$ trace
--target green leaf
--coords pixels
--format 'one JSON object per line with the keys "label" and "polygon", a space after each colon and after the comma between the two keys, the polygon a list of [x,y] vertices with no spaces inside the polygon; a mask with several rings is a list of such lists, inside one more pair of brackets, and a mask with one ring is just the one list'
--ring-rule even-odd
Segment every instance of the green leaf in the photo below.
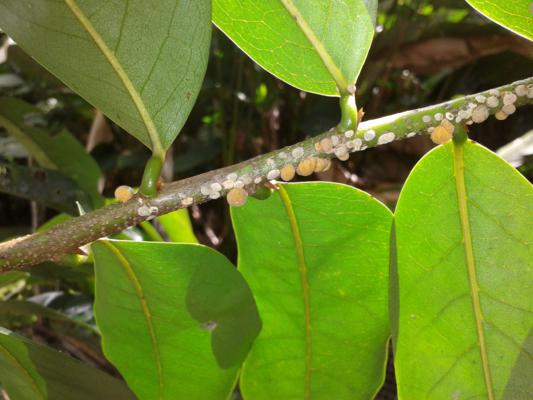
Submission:
{"label": "green leaf", "polygon": [[0,101],[0,126],[4,127],[10,135],[16,138],[27,150],[41,167],[53,170],[57,170],[74,181],[91,199],[95,207],[103,205],[103,200],[98,191],[98,181],[101,175],[99,167],[95,160],[86,152],[84,148],[68,131],[64,130],[54,134],[36,126],[32,121],[41,114],[40,110],[29,104],[19,99],[2,97]]}
{"label": "green leaf", "polygon": [[181,129],[194,103],[202,82],[207,63],[211,30],[210,17],[210,0],[185,1],[163,0],[148,3],[143,0],[118,1],[90,0],[83,1],[75,0],[5,0],[0,3],[0,27],[34,58],[79,94],[160,156],[171,144]]}
{"label": "green leaf", "polygon": [[493,0],[489,1],[485,0],[467,0],[468,3],[478,11],[490,19],[508,29],[533,41],[533,13],[531,9],[531,2],[524,0]]}
{"label": "green leaf", "polygon": [[187,209],[181,209],[161,216],[160,215],[157,219],[163,228],[167,235],[169,240],[173,242],[198,243],[198,241],[194,233]]}
{"label": "green leaf", "polygon": [[94,327],[80,320],[74,319],[62,313],[55,310],[33,302],[24,300],[9,300],[5,301],[0,301],[0,321],[3,325],[12,317],[25,318],[23,317],[30,318],[36,316],[47,318],[47,319],[69,324],[75,325],[93,333],[98,333]]}
{"label": "green leaf", "polygon": [[245,206],[231,209],[239,250],[239,269],[252,288],[263,323],[263,328],[244,365],[240,385],[244,398],[248,400],[267,399],[368,399],[373,397],[383,382],[389,332],[388,313],[388,250],[392,216],[389,210],[366,193],[344,185],[328,183],[280,185],[280,189],[266,200],[250,198]]}
{"label": "green leaf", "polygon": [[337,95],[348,92],[348,86],[354,84],[365,60],[373,37],[377,0],[332,0],[319,2],[306,0],[213,0],[213,21],[221,30],[258,64],[280,79],[302,90],[325,95]]}
{"label": "green leaf", "polygon": [[58,400],[133,399],[135,398],[124,383],[96,369],[52,349],[37,344],[4,329],[0,328],[0,371],[2,371],[0,382],[12,400],[40,399],[45,400]]}
{"label": "green leaf", "polygon": [[45,232],[57,225],[65,222],[73,218],[69,215],[68,214],[60,213],[51,218],[40,226],[37,230],[39,232]]}
{"label": "green leaf", "polygon": [[15,293],[20,292],[24,287],[26,283],[26,279],[29,277],[29,273],[24,272],[20,271],[11,271],[0,274],[0,300],[11,297]]}
{"label": "green leaf", "polygon": [[104,353],[119,370],[140,399],[223,399],[229,396],[235,383],[239,365],[234,365],[223,370],[218,364],[227,366],[236,360],[224,357],[244,357],[260,326],[259,320],[252,295],[244,280],[229,261],[214,250],[198,245],[167,243],[114,241],[100,241],[93,245],[96,270],[96,290],[95,313],[97,322],[102,334]]}
{"label": "green leaf", "polygon": [[77,214],[76,200],[83,204],[88,204],[89,200],[86,195],[76,183],[62,174],[56,171],[39,168],[21,166],[16,164],[6,164],[0,163],[0,192],[23,198],[30,200],[34,200],[54,209],[71,214]]}
{"label": "green leaf", "polygon": [[409,176],[399,199],[395,218],[397,241],[398,311],[395,363],[400,399],[527,399],[533,392],[533,360],[531,356],[533,343],[533,309],[531,301],[531,286],[533,272],[533,188],[519,173],[501,159],[480,145],[468,141],[463,145],[451,143],[437,148],[424,157]]}
{"label": "green leaf", "polygon": [[[9,45],[7,52],[7,61],[17,72],[20,75],[27,81],[34,83],[37,87],[41,87],[45,85],[49,88],[59,88],[64,86],[58,79],[32,58],[17,45]],[[36,90],[33,87],[32,90]]]}
{"label": "green leaf", "polygon": [[153,241],[157,241],[161,242],[164,241],[161,235],[150,221],[142,221],[139,225],[143,232],[145,237],[146,237],[146,240]]}
{"label": "green leaf", "polygon": [[9,271],[1,274],[0,275],[0,288],[17,282],[21,280],[25,280],[29,275],[29,273],[20,271]]}
{"label": "green leaf", "polygon": [[75,259],[72,260],[66,257],[60,260],[61,264],[48,262],[43,263],[31,268],[31,276],[28,280],[28,284],[36,285],[49,284],[56,286],[59,281],[70,286],[72,288],[87,294],[93,296],[94,292],[94,269],[92,263],[81,263]]}

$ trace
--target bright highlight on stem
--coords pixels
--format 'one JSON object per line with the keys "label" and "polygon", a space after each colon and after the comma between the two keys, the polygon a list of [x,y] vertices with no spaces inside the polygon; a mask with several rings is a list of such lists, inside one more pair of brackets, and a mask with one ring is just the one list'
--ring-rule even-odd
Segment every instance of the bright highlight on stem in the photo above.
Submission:
{"label": "bright highlight on stem", "polygon": [[148,161],[145,167],[143,175],[142,182],[140,188],[140,193],[148,197],[154,197],[157,193],[157,183],[162,169],[163,163],[163,158],[157,155],[153,155]]}
{"label": "bright highlight on stem", "polygon": [[340,98],[341,120],[338,126],[339,130],[343,131],[354,130],[357,128],[358,120],[358,112],[356,104],[355,95],[353,94],[343,94]]}

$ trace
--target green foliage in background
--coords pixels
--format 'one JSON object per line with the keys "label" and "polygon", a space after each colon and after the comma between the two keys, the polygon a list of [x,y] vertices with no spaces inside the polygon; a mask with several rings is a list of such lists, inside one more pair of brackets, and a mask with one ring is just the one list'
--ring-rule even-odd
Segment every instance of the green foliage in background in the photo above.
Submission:
{"label": "green foliage in background", "polygon": [[133,395],[124,383],[99,370],[56,351],[28,340],[2,328],[0,332],[0,360],[1,382],[13,400],[34,399],[94,400],[96,398],[105,398],[121,400],[134,399]]}
{"label": "green foliage in background", "polygon": [[67,131],[51,133],[38,126],[42,121],[42,114],[39,109],[15,98],[1,97],[0,102],[0,126],[4,127],[8,133],[17,139],[41,167],[59,171],[65,176],[69,178],[90,197],[93,207],[103,206],[103,200],[98,191],[98,183],[101,173],[96,161],[88,154],[80,143]]}

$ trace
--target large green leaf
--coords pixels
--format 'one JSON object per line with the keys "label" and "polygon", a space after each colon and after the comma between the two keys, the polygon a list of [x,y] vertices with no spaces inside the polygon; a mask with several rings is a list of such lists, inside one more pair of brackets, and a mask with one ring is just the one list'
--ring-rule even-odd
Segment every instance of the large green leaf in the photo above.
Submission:
{"label": "large green leaf", "polygon": [[490,19],[510,30],[533,41],[533,14],[531,2],[527,0],[466,0],[470,5]]}
{"label": "large green leaf", "polygon": [[11,400],[58,400],[131,399],[135,398],[124,383],[98,370],[50,348],[37,344],[4,329],[0,328],[0,383],[7,392]]}
{"label": "large green leaf", "polygon": [[173,0],[146,1],[142,0],[117,1],[97,0],[3,0],[0,4],[0,27],[34,58],[114,121],[160,155],[170,145],[181,129],[193,105],[202,82],[207,62],[210,37],[210,0],[185,1]]}
{"label": "large green leaf", "polygon": [[104,352],[120,371],[135,393],[142,399],[224,399],[228,397],[236,381],[238,369],[260,327],[260,322],[252,295],[246,283],[234,267],[225,257],[213,250],[203,246],[188,244],[115,241],[100,241],[93,245],[96,269],[96,290],[95,313],[97,322],[102,334]]}
{"label": "large green leaf", "polygon": [[530,184],[514,169],[491,152],[471,141],[461,145],[450,144],[435,149],[422,159],[412,172],[401,194],[396,213],[398,313],[395,362],[400,399],[530,399],[533,392],[533,309],[531,299],[533,276],[533,190]]}
{"label": "large green leaf", "polygon": [[36,126],[33,120],[40,115],[40,110],[29,104],[19,99],[2,97],[0,101],[0,126],[2,126],[24,146],[41,167],[53,170],[57,170],[74,181],[91,199],[95,206],[101,206],[103,201],[98,191],[98,183],[101,173],[98,165],[94,159],[86,152],[84,148],[68,131],[64,130],[54,134]]}
{"label": "large green leaf", "polygon": [[389,335],[388,310],[388,250],[392,216],[389,210],[367,194],[345,185],[326,183],[306,183],[280,186],[280,190],[265,200],[250,199],[244,207],[231,210],[239,249],[239,268],[254,293],[263,323],[263,328],[244,365],[241,380],[241,390],[246,400],[269,399],[370,399],[383,382],[387,343]]}
{"label": "large green leaf", "polygon": [[373,37],[377,0],[217,0],[213,0],[213,19],[215,24],[232,40],[255,61],[268,71],[288,83],[303,90],[325,95],[337,95],[346,92],[349,85],[354,84],[365,60]]}

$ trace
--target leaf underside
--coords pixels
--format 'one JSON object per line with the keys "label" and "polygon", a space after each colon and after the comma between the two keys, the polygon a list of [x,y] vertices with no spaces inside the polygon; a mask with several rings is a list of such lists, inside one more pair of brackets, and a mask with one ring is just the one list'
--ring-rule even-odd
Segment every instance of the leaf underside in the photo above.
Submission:
{"label": "leaf underside", "polygon": [[210,0],[185,1],[173,0],[162,0],[148,4],[142,0],[119,1],[79,0],[5,0],[0,3],[0,27],[18,43],[22,48],[70,87],[123,128],[157,153],[162,154],[177,136],[194,103],[202,82],[207,62],[210,38]]}
{"label": "leaf underside", "polygon": [[[65,130],[55,133],[51,133],[35,124],[41,115],[41,110],[17,98],[0,97],[0,126],[4,127],[9,134],[22,144],[40,166],[47,169],[56,170],[72,180],[90,197],[93,207],[103,206],[103,200],[98,191],[98,181],[101,175],[100,169],[97,163],[86,151],[79,141],[69,132]],[[74,207],[73,202],[69,206]]]}

